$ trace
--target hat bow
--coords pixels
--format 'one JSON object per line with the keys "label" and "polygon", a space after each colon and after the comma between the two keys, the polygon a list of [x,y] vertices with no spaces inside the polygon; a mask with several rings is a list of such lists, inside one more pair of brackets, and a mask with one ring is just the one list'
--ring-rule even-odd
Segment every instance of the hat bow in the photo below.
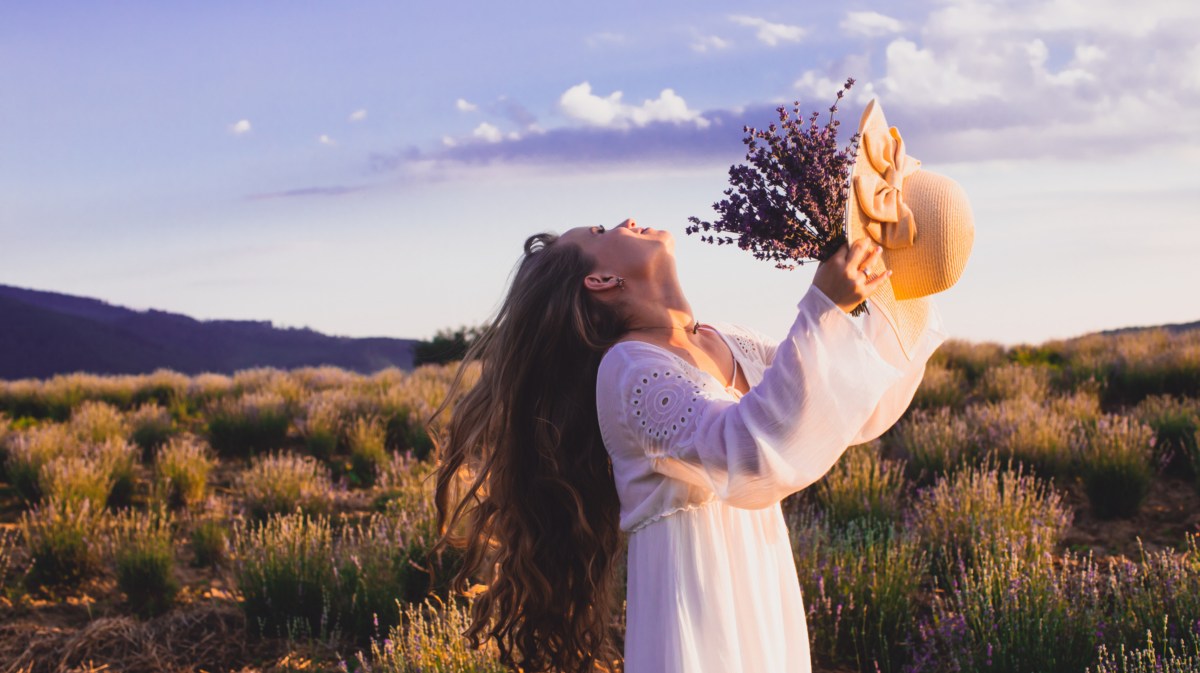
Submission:
{"label": "hat bow", "polygon": [[895,126],[885,130],[881,129],[868,129],[863,132],[862,140],[865,155],[870,165],[870,170],[856,170],[853,180],[859,204],[869,220],[865,225],[865,229],[870,237],[885,248],[907,248],[913,244],[917,225],[912,211],[904,201],[902,189],[905,177],[917,171],[921,162],[905,154],[903,140]]}

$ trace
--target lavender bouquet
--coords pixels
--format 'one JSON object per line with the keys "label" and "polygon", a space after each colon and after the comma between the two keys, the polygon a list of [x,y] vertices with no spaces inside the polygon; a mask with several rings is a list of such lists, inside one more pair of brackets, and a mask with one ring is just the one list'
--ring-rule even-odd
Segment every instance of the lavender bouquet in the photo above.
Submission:
{"label": "lavender bouquet", "polygon": [[[719,245],[736,243],[739,248],[751,251],[756,258],[775,262],[778,268],[790,269],[807,261],[824,261],[846,242],[844,219],[848,196],[848,178],[857,150],[859,135],[855,133],[846,147],[839,147],[837,141],[838,121],[834,119],[838,104],[856,80],[849,78],[837,93],[826,123],[819,125],[820,112],[814,112],[806,119],[801,115],[798,101],[790,113],[786,107],[778,107],[779,125],[772,123],[764,132],[745,125],[746,163],[732,166],[729,171],[730,187],[724,190],[726,198],[712,205],[719,216],[713,223],[690,216],[686,234],[700,233],[702,241]],[[861,304],[854,314],[866,309]]]}

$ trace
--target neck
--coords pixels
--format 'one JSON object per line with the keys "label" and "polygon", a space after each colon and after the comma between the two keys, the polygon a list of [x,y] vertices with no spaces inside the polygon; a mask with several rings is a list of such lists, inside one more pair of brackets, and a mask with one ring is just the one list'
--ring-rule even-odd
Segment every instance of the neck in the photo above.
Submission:
{"label": "neck", "polygon": [[672,340],[684,338],[693,333],[697,324],[690,303],[684,295],[677,278],[673,273],[670,277],[657,282],[638,283],[638,292],[626,297],[626,314],[630,332],[637,331],[639,334]]}

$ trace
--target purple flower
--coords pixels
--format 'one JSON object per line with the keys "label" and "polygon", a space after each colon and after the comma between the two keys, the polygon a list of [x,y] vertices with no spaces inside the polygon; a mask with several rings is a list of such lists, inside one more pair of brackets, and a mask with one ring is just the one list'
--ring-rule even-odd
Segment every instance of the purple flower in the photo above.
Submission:
{"label": "purple flower", "polygon": [[[744,126],[747,163],[733,166],[729,170],[730,187],[724,191],[726,198],[712,205],[720,216],[713,223],[689,217],[688,234],[701,233],[701,241],[719,245],[736,244],[759,259],[772,261],[780,268],[791,268],[806,261],[826,259],[846,241],[843,224],[848,194],[848,176],[857,151],[858,135],[853,136],[849,145],[839,149],[837,142],[836,102],[829,109],[829,120],[823,125],[818,125],[819,113],[813,112],[806,120],[801,116],[798,101],[790,114],[786,107],[778,108],[779,124],[770,124],[765,131]],[[850,77],[836,95],[839,102],[855,81]]]}

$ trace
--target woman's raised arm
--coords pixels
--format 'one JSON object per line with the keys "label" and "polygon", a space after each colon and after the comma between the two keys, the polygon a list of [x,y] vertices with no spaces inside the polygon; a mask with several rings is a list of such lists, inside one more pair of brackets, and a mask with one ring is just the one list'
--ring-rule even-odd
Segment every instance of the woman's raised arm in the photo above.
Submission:
{"label": "woman's raised arm", "polygon": [[797,316],[787,336],[776,348],[762,381],[736,402],[714,381],[698,380],[671,354],[648,344],[626,342],[611,350],[601,363],[597,383],[597,402],[601,429],[614,460],[648,460],[656,472],[710,489],[731,505],[749,508],[767,507],[816,481],[830,469],[847,447],[885,431],[903,411],[920,381],[926,359],[941,341],[940,324],[934,312],[919,355],[911,361],[887,349],[886,334],[875,321],[860,326],[814,285],[799,303]]}

